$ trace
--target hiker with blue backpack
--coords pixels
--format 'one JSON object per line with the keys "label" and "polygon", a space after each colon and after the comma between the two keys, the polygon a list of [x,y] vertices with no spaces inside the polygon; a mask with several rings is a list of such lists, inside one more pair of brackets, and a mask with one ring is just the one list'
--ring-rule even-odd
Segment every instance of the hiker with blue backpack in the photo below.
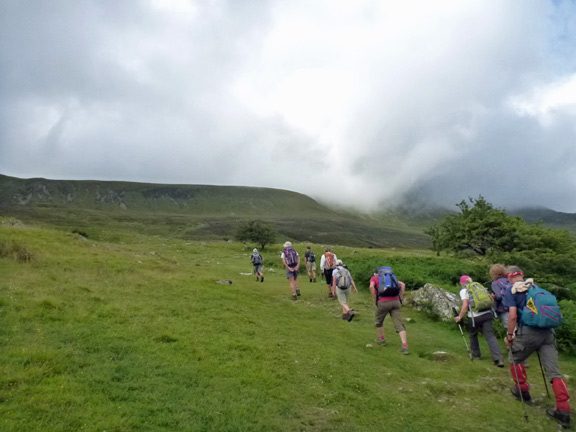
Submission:
{"label": "hiker with blue backpack", "polygon": [[508,307],[504,306],[503,302],[503,298],[507,289],[511,286],[506,275],[506,267],[501,264],[494,264],[490,269],[489,273],[492,280],[491,284],[492,296],[494,303],[494,310],[501,321],[505,329],[507,328],[508,316]]}
{"label": "hiker with blue backpack", "polygon": [[359,294],[354,281],[348,268],[344,266],[342,260],[337,260],[335,264],[336,267],[333,271],[333,288],[338,300],[342,307],[342,319],[347,320],[349,323],[354,318],[355,314],[354,310],[349,307],[348,303],[351,293],[351,289],[353,288],[356,295]]}
{"label": "hiker with blue backpack", "polygon": [[556,407],[546,409],[547,415],[565,427],[570,427],[570,415],[569,394],[566,383],[559,369],[558,352],[556,347],[554,329],[562,323],[562,317],[555,296],[534,284],[533,278],[524,280],[524,272],[518,266],[509,266],[507,270],[507,276],[511,286],[504,296],[504,305],[509,308],[509,312],[506,345],[510,348],[512,363],[510,369],[515,385],[511,390],[513,395],[522,402],[531,400],[530,387],[527,381],[527,376],[524,362],[534,351],[538,354],[543,370],[551,383],[555,396]]}
{"label": "hiker with blue backpack", "polygon": [[264,278],[263,273],[263,258],[260,253],[259,253],[257,248],[254,248],[250,259],[252,264],[253,264],[254,269],[254,273],[256,276],[256,281],[258,281],[263,282]]}
{"label": "hiker with blue backpack", "polygon": [[498,367],[504,367],[503,358],[498,341],[493,330],[493,320],[494,316],[492,299],[486,288],[478,282],[473,282],[470,276],[464,275],[460,278],[461,289],[459,294],[462,301],[460,313],[454,319],[458,324],[463,320],[464,316],[468,316],[468,326],[470,345],[470,356],[472,360],[481,358],[481,353],[478,337],[479,331],[483,334],[488,345],[494,365]]}
{"label": "hiker with blue backpack", "polygon": [[403,354],[409,354],[406,329],[403,323],[401,311],[401,304],[405,289],[405,284],[397,279],[390,267],[383,266],[378,268],[374,271],[374,275],[370,280],[370,291],[373,299],[377,307],[375,314],[375,325],[377,332],[377,336],[376,343],[383,346],[386,345],[386,341],[383,328],[383,322],[387,315],[390,314],[395,330],[399,335],[401,340],[401,347],[399,352]]}
{"label": "hiker with blue backpack", "polygon": [[291,242],[288,241],[284,243],[284,251],[281,255],[281,258],[286,269],[286,275],[289,282],[293,300],[297,300],[297,297],[301,295],[300,292],[298,280],[298,271],[300,264],[300,258],[298,254],[292,246]]}

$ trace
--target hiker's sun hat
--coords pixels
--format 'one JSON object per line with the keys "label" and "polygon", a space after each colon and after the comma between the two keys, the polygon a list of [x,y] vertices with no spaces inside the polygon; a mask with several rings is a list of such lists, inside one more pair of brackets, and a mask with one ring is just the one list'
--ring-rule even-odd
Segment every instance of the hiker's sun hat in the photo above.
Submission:
{"label": "hiker's sun hat", "polygon": [[258,250],[259,249],[255,248],[254,247],[253,252],[258,252]]}
{"label": "hiker's sun hat", "polygon": [[284,243],[284,247],[286,248],[287,247],[291,247],[292,245],[292,243],[288,241]]}
{"label": "hiker's sun hat", "polygon": [[460,278],[460,282],[461,284],[465,284],[469,282],[467,281],[471,279],[470,276],[466,275],[462,275]]}
{"label": "hiker's sun hat", "polygon": [[335,264],[338,266],[343,265],[343,261],[339,259],[337,260],[336,260]]}

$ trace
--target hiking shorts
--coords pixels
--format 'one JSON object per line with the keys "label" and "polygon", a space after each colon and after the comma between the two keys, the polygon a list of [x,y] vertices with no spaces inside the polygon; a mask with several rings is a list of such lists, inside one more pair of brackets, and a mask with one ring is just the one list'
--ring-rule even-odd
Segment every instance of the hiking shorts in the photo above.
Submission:
{"label": "hiking shorts", "polygon": [[337,298],[340,304],[343,305],[347,305],[348,303],[349,297],[350,299],[351,290],[350,288],[344,289],[342,289],[338,287],[336,287],[336,292]]}
{"label": "hiking shorts", "polygon": [[546,373],[546,377],[550,380],[564,378],[559,369],[558,354],[555,343],[555,337],[552,329],[531,327],[529,326],[522,326],[518,331],[516,337],[513,341],[511,351],[514,363],[521,364],[535,351],[539,354],[542,366]]}
{"label": "hiking shorts", "polygon": [[254,273],[256,274],[262,272],[263,268],[263,264],[254,264]]}
{"label": "hiking shorts", "polygon": [[383,323],[385,318],[389,313],[392,318],[393,325],[397,333],[402,331],[406,331],[405,327],[402,321],[401,308],[401,304],[399,300],[395,300],[391,301],[379,301],[377,304],[377,308],[375,316],[375,328],[383,327]]}
{"label": "hiking shorts", "polygon": [[308,262],[307,260],[306,265],[307,272],[308,271],[316,271],[317,267],[316,266],[316,262]]}
{"label": "hiking shorts", "polygon": [[292,278],[297,279],[299,272],[300,271],[296,270],[293,272],[292,272],[287,269],[286,271],[286,275],[287,279],[291,279]]}

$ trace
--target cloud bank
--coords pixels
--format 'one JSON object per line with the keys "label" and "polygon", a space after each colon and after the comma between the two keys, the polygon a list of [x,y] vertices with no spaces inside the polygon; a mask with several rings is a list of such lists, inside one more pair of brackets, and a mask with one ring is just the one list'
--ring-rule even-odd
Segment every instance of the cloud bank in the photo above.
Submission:
{"label": "cloud bank", "polygon": [[576,130],[576,2],[528,0],[522,4],[509,0],[379,2],[375,0],[341,1],[239,1],[135,0],[98,2],[63,0],[27,2],[6,0],[0,4],[0,173],[21,177],[116,180],[168,183],[240,185],[282,188],[301,192],[325,201],[371,210],[414,200],[448,206],[479,194],[500,207],[539,205],[576,213],[576,153],[574,149]]}

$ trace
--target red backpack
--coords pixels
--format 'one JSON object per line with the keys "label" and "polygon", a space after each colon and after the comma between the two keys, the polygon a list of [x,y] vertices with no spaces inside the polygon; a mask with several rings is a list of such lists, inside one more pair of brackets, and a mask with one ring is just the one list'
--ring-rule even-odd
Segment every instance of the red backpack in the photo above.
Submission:
{"label": "red backpack", "polygon": [[326,269],[333,269],[334,267],[334,254],[330,252],[326,252],[324,256],[325,256],[325,260],[324,267]]}

